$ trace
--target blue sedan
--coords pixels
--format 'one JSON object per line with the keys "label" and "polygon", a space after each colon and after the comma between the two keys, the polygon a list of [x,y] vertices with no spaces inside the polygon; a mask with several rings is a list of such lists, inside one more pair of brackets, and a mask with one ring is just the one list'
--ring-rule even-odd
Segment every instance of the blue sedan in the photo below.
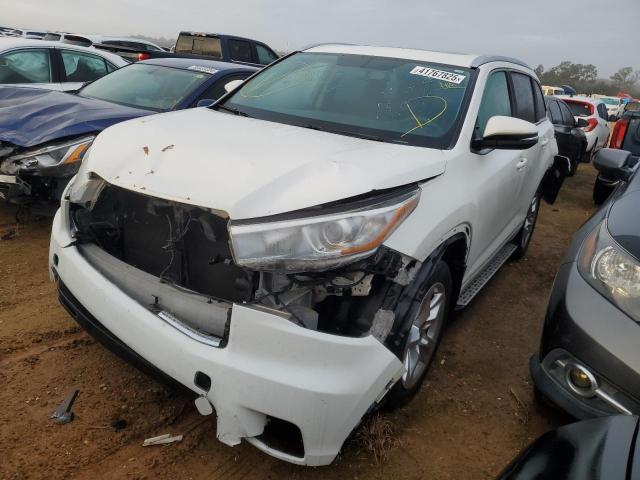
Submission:
{"label": "blue sedan", "polygon": [[25,88],[0,87],[0,197],[17,204],[35,204],[47,207],[46,212],[52,212],[69,180],[76,173],[83,158],[97,134],[109,126],[123,121],[156,113],[189,108],[211,104],[237,82],[245,79],[258,70],[253,67],[213,61],[177,58],[167,58],[143,61],[119,69],[85,86],[74,94]]}

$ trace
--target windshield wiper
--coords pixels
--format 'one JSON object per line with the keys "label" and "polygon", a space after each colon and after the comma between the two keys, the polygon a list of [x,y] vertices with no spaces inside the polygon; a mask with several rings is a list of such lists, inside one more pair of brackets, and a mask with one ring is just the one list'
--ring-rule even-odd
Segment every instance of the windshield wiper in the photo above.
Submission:
{"label": "windshield wiper", "polygon": [[249,117],[250,116],[246,113],[234,108],[226,106],[222,104],[221,104],[214,106],[215,111],[219,109],[233,114],[236,115],[245,117]]}
{"label": "windshield wiper", "polygon": [[337,130],[327,129],[320,127],[316,125],[301,125],[301,127],[313,130],[342,135],[351,137],[363,139],[380,142],[386,142],[383,138],[373,135],[357,133],[348,131]]}

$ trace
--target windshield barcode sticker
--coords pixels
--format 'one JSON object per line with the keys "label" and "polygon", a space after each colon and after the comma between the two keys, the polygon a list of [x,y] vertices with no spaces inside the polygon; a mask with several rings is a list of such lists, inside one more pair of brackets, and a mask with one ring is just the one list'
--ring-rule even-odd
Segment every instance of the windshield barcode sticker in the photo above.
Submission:
{"label": "windshield barcode sticker", "polygon": [[465,80],[466,76],[458,74],[435,69],[427,67],[420,66],[416,66],[408,73],[445,81],[450,82],[456,84],[460,84]]}

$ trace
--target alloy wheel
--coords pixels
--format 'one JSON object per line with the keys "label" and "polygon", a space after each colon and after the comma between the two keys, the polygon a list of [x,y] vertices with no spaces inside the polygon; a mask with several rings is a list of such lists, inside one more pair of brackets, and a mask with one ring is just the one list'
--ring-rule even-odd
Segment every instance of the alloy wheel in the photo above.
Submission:
{"label": "alloy wheel", "polygon": [[403,356],[403,363],[406,370],[402,378],[404,388],[409,389],[413,387],[419,382],[434,356],[437,345],[439,335],[444,323],[446,310],[446,294],[444,285],[438,282],[431,286],[422,299],[418,312],[411,326],[406,343]]}

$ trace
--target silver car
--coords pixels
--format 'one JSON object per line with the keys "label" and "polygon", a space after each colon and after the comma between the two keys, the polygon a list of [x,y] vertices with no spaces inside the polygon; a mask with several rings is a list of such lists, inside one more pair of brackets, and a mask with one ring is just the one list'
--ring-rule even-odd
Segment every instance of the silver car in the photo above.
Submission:
{"label": "silver car", "polygon": [[88,48],[56,42],[18,38],[0,38],[0,85],[9,85],[41,88],[64,91],[71,91],[76,90],[86,83],[101,77],[129,63],[119,56],[92,48]]}

